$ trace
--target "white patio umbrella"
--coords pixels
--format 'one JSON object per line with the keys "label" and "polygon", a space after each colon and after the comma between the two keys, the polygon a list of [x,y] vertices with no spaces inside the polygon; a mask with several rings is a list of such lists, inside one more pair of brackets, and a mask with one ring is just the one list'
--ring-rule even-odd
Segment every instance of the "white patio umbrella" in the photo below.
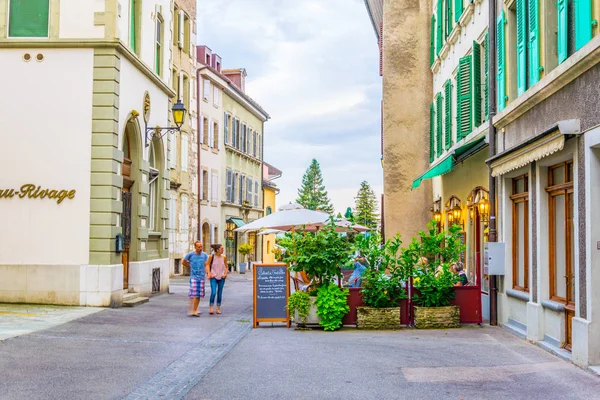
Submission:
{"label": "white patio umbrella", "polygon": [[234,230],[238,232],[259,231],[267,229],[272,229],[280,231],[290,231],[294,229],[301,230],[316,230],[328,221],[330,215],[324,212],[304,209],[290,209],[277,212],[264,217],[238,228]]}

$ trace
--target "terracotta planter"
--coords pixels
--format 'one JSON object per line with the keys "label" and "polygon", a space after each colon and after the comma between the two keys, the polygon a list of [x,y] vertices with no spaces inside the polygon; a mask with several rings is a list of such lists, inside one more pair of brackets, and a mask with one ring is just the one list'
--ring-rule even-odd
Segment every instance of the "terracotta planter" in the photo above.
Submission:
{"label": "terracotta planter", "polygon": [[357,329],[384,330],[395,330],[400,328],[400,307],[384,308],[375,308],[363,306],[357,308]]}
{"label": "terracotta planter", "polygon": [[[318,325],[321,319],[317,314],[317,307],[316,302],[317,298],[313,296],[309,297],[310,306],[309,313],[306,319],[306,325]],[[296,311],[294,315],[293,322],[298,325],[302,325],[301,319]]]}
{"label": "terracotta planter", "polygon": [[435,329],[456,328],[460,327],[460,308],[457,306],[448,306],[444,307],[414,307],[415,315],[415,327],[419,329]]}

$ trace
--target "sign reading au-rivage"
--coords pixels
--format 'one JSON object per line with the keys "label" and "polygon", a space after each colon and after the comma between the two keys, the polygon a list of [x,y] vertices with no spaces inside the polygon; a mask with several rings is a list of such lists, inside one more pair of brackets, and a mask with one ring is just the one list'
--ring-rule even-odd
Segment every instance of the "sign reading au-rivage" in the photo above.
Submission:
{"label": "sign reading au-rivage", "polygon": [[24,184],[18,189],[0,189],[0,199],[8,199],[16,197],[22,199],[27,198],[42,199],[47,198],[56,200],[57,204],[61,203],[66,199],[74,199],[77,190],[66,190],[46,189],[42,189],[42,187],[31,184]]}

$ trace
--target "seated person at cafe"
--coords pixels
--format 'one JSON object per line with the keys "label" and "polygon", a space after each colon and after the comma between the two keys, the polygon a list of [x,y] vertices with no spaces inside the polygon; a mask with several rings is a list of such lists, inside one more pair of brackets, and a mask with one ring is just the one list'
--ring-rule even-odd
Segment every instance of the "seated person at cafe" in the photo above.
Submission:
{"label": "seated person at cafe", "polygon": [[453,266],[453,270],[456,272],[459,277],[459,281],[454,285],[456,286],[464,286],[468,285],[468,278],[464,270],[463,263],[459,261],[457,261]]}
{"label": "seated person at cafe", "polygon": [[354,270],[350,277],[349,277],[347,282],[349,287],[361,287],[361,278],[365,273],[367,268],[366,265],[366,258],[362,255],[360,255],[355,258]]}

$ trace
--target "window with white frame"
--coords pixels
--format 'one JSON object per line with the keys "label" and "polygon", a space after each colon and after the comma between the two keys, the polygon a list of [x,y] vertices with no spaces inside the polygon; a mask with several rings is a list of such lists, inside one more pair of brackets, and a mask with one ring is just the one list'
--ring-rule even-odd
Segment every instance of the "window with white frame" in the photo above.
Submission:
{"label": "window with white frame", "polygon": [[212,171],[211,184],[212,189],[211,196],[211,202],[216,203],[218,202],[218,175],[217,171]]}
{"label": "window with white frame", "polygon": [[158,183],[159,173],[158,169],[156,169],[156,165],[154,149],[154,145],[151,145],[149,151],[149,173],[148,182],[149,186],[148,201],[149,208],[148,223],[148,229],[153,232],[156,226],[156,221],[158,213],[157,211],[158,197],[159,191],[157,187]]}
{"label": "window with white frame", "polygon": [[186,172],[188,171],[188,137],[186,134],[182,134],[181,139],[181,171]]}
{"label": "window with white frame", "polygon": [[259,183],[257,179],[255,182],[254,199],[254,204],[258,209],[259,203]]}
{"label": "window with white frame", "polygon": [[179,48],[183,48],[184,40],[184,14],[183,10],[179,10],[177,17],[177,27],[176,31],[177,35],[177,44]]}
{"label": "window with white frame", "polygon": [[226,202],[232,203],[233,201],[232,194],[233,196],[233,191],[232,187],[233,183],[233,174],[231,170],[227,168],[226,173]]}
{"label": "window with white frame", "polygon": [[215,85],[213,85],[213,104],[214,106],[218,106],[219,100],[219,90],[217,86]]}
{"label": "window with white frame", "polygon": [[176,197],[175,193],[170,195],[169,204],[169,228],[172,230],[176,230],[177,226],[176,218],[177,214],[176,205]]}
{"label": "window with white frame", "polygon": [[207,101],[209,100],[210,94],[210,89],[211,83],[210,85],[210,80],[205,79],[204,81],[203,92],[203,98]]}
{"label": "window with white frame", "polygon": [[251,178],[247,178],[246,183],[246,196],[245,200],[246,200],[251,204],[252,204],[253,194],[253,182]]}
{"label": "window with white frame", "polygon": [[182,193],[181,198],[181,207],[182,207],[180,215],[181,215],[180,228],[180,232],[183,233],[187,234],[188,232],[188,226],[189,220],[188,215],[188,196]]}
{"label": "window with white frame", "polygon": [[209,119],[208,122],[208,135],[207,133],[208,146],[212,148],[214,146],[213,141],[214,136],[213,135],[213,131],[214,127],[212,119]]}

